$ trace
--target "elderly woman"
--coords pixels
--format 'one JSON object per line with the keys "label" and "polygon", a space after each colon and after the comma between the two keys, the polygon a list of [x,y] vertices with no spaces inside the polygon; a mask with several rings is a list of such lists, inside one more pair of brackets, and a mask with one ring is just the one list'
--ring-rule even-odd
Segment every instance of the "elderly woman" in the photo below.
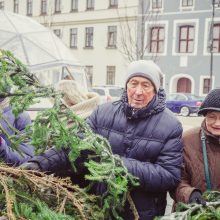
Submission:
{"label": "elderly woman", "polygon": [[215,189],[220,190],[220,89],[214,89],[208,94],[200,108],[198,113],[204,116],[205,118],[200,127],[189,130],[185,132],[183,136],[184,144],[184,166],[182,174],[182,178],[181,182],[178,186],[175,193],[175,198],[176,202],[197,203],[204,204],[205,202],[202,198],[202,193],[207,190],[213,190]]}

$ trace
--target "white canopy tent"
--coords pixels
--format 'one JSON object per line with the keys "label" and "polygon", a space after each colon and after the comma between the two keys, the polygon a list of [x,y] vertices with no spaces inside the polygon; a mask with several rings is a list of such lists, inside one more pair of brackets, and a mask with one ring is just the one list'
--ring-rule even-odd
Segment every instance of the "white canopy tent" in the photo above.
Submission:
{"label": "white canopy tent", "polygon": [[83,66],[80,63],[77,59],[75,59],[69,48],[67,48],[57,36],[53,32],[42,25],[38,23],[32,19],[27,17],[6,11],[0,10],[0,48],[11,51],[14,55],[24,63],[31,71],[37,75],[40,81],[45,84],[55,84],[67,74],[71,75],[85,87],[87,88],[86,78]]}

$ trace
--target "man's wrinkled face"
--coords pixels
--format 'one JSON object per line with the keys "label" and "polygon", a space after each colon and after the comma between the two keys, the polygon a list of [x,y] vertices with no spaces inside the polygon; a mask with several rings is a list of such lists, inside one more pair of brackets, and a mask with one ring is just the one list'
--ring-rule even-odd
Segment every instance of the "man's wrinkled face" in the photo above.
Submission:
{"label": "man's wrinkled face", "polygon": [[214,135],[220,136],[220,112],[214,111],[210,111],[210,113],[209,111],[205,117],[206,125],[208,131]]}
{"label": "man's wrinkled face", "polygon": [[138,77],[133,77],[128,81],[127,86],[127,90],[128,102],[131,107],[138,109],[140,109],[148,105],[148,104],[153,98],[155,94],[155,90],[153,85],[151,81],[146,78],[137,76]]}

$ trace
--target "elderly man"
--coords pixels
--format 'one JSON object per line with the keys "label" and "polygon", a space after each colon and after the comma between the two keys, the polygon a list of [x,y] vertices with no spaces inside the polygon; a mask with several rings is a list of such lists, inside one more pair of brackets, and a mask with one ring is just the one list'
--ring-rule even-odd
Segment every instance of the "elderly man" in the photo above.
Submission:
{"label": "elderly man", "polygon": [[[131,191],[130,193],[138,212],[140,220],[152,220],[155,216],[164,214],[166,206],[166,197],[167,191],[175,189],[180,180],[181,167],[182,161],[182,141],[181,143],[182,128],[181,124],[171,112],[165,108],[165,94],[163,89],[160,89],[160,79],[161,69],[152,61],[139,60],[131,63],[128,68],[125,85],[125,90],[120,101],[104,104],[98,107],[86,120],[94,132],[107,138],[112,148],[113,153],[119,155],[130,173],[139,178],[140,185]],[[126,204],[124,211],[121,215],[126,220],[135,219],[128,204]],[[65,160],[56,155],[56,161],[52,162],[51,158],[48,160],[53,168]],[[43,171],[46,159],[44,155],[44,159],[37,160],[33,158],[32,162],[38,163]],[[25,167],[35,169],[35,166],[29,165]],[[50,167],[46,166],[48,171]]]}
{"label": "elderly man", "polygon": [[[181,139],[182,131],[182,127],[173,114],[169,110],[165,108],[165,95],[164,90],[159,88],[161,71],[159,67],[152,61],[140,60],[131,63],[128,67],[125,86],[125,90],[121,100],[119,102],[107,103],[98,107],[96,111],[88,118],[88,122],[93,131],[107,138],[112,148],[113,153],[120,155],[125,165],[130,173],[139,178],[140,186],[132,191],[131,194],[141,220],[152,220],[155,216],[164,214],[166,205],[166,192],[175,188],[180,180],[180,169],[182,161],[182,144]],[[128,206],[127,205],[123,214],[123,218],[127,220],[134,219]]]}

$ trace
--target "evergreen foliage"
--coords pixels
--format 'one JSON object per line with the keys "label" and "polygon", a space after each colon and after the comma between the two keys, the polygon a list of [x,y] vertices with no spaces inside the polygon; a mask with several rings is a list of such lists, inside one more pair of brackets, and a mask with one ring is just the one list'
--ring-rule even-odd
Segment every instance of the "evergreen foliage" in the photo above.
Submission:
{"label": "evergreen foliage", "polygon": [[[80,118],[69,109],[62,104],[61,100],[62,94],[54,91],[53,87],[47,87],[41,86],[36,78],[20,61],[13,56],[13,54],[7,51],[0,50],[0,97],[6,97],[10,99],[10,103],[16,116],[21,112],[28,109],[29,106],[37,102],[39,97],[44,97],[53,98],[54,102],[53,108],[39,112],[32,125],[26,128],[26,133],[22,134],[20,138],[16,136],[8,137],[12,143],[12,147],[16,150],[21,142],[31,140],[31,144],[35,146],[36,154],[42,153],[48,148],[53,146],[58,149],[65,148],[70,148],[69,159],[74,170],[77,169],[74,163],[84,149],[92,153],[85,165],[90,173],[84,177],[92,183],[86,188],[82,189],[87,198],[89,197],[88,192],[91,187],[95,184],[101,182],[105,183],[107,191],[103,195],[88,201],[94,201],[93,208],[100,207],[99,213],[95,212],[91,215],[91,209],[88,216],[83,213],[86,216],[85,219],[111,219],[113,215],[117,219],[122,219],[119,214],[123,207],[127,198],[129,189],[138,185],[138,180],[128,173],[120,158],[112,153],[111,148],[107,140],[100,136],[93,133],[84,120]],[[35,219],[45,211],[52,207],[44,205],[46,197],[40,198],[36,197],[32,206],[28,206],[24,199],[19,203],[13,202],[13,211],[18,217],[22,209],[26,212],[21,215],[29,216],[32,211],[34,217],[29,219]],[[9,195],[13,198],[17,191],[14,185],[11,189]],[[129,200],[137,220],[137,213],[130,197]],[[75,216],[76,211],[72,210],[71,217],[79,218]],[[54,210],[48,211],[48,215],[54,215]],[[62,214],[58,218],[58,214],[53,219],[63,219]],[[0,126],[0,133],[5,131]],[[27,194],[23,198],[29,198]],[[45,217],[41,219],[47,219],[47,215]],[[9,92],[8,88],[12,88]],[[75,209],[74,205],[72,208]],[[64,218],[69,219],[69,217]]]}

